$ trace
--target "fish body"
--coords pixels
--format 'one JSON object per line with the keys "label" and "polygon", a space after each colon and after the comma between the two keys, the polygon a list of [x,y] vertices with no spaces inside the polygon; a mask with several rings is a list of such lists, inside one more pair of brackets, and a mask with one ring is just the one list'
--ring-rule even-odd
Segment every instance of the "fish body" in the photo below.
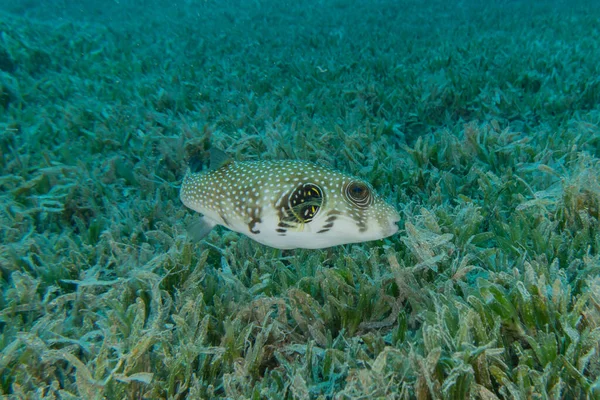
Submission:
{"label": "fish body", "polygon": [[396,209],[379,197],[368,183],[330,168],[304,161],[282,160],[278,161],[223,162],[218,168],[195,172],[190,168],[185,175],[180,192],[180,198],[184,205],[204,215],[197,227],[203,237],[216,225],[222,225],[265,245],[281,249],[305,248],[315,249],[379,239],[392,235],[399,229],[396,223],[400,218]]}

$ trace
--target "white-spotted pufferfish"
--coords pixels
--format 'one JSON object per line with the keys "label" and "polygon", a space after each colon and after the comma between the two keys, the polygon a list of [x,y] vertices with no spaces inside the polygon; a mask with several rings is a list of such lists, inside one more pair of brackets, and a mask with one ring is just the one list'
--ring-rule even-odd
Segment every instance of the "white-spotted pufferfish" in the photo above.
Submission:
{"label": "white-spotted pufferfish", "polygon": [[310,249],[324,248],[337,245],[375,240],[390,236],[398,231],[399,215],[395,208],[379,197],[369,183],[330,168],[309,162],[292,160],[237,162],[229,160],[224,152],[216,149],[210,149],[210,169],[206,171],[196,171],[191,162],[181,187],[180,198],[184,205],[204,215],[190,232],[198,239],[206,236],[215,225],[222,225],[265,245],[281,249],[305,248]]}

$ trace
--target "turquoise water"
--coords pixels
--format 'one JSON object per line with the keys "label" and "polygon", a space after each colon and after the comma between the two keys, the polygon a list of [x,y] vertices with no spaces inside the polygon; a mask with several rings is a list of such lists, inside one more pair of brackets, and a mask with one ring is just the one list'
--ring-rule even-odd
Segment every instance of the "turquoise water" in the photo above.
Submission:
{"label": "turquoise water", "polygon": [[[281,398],[340,399],[363,398],[538,398],[591,399],[600,396],[600,257],[600,163],[600,8],[595,1],[492,2],[394,1],[63,1],[0,1],[0,393],[7,398]],[[271,248],[219,226],[197,243],[186,232],[197,216],[179,201],[179,189],[189,160],[213,146],[224,150],[236,161],[306,159],[363,179],[400,213],[399,232],[383,239],[316,250]]]}

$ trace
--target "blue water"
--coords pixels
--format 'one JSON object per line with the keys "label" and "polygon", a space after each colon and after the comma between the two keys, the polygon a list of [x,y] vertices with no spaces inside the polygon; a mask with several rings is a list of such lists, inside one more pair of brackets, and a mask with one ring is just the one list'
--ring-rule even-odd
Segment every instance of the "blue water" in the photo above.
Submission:
{"label": "blue water", "polygon": [[[515,395],[560,398],[596,398],[598,391],[598,297],[600,110],[600,2],[590,1],[194,0],[0,0],[0,394],[17,398],[203,398],[415,398],[418,389],[432,398],[486,397],[511,398]],[[212,145],[225,150],[236,160],[301,159],[324,164],[365,179],[402,214],[399,233],[383,240],[316,251],[280,251],[263,246],[225,229],[216,228],[204,242],[191,244],[185,230],[194,217],[179,201],[179,187],[189,158]]]}

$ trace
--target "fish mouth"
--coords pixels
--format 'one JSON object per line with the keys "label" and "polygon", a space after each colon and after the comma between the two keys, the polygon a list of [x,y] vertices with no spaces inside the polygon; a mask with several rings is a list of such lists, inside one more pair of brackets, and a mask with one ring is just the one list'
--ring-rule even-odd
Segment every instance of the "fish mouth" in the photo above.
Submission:
{"label": "fish mouth", "polygon": [[397,224],[398,221],[392,221],[392,222],[389,226],[387,232],[386,231],[387,236],[390,236],[398,232],[399,231],[399,227]]}
{"label": "fish mouth", "polygon": [[391,217],[390,222],[388,226],[388,231],[387,235],[390,236],[398,232],[399,230],[399,226],[398,224],[400,220],[401,219],[399,214],[396,214],[392,219]]}

